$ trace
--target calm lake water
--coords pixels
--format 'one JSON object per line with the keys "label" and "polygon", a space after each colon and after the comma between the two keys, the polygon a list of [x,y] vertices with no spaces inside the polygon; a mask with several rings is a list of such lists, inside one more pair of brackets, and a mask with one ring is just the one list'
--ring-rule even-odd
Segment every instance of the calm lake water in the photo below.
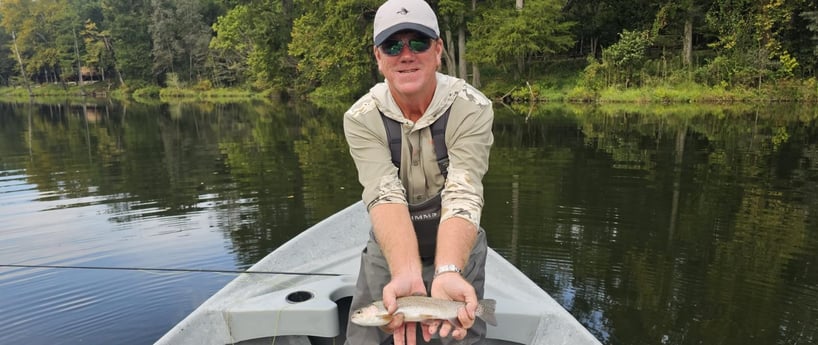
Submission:
{"label": "calm lake water", "polygon": [[[813,107],[792,105],[711,107],[689,106],[541,106],[535,109],[498,106],[490,171],[485,180],[487,204],[482,218],[492,246],[547,291],[605,344],[818,344],[818,113]],[[307,227],[360,199],[360,187],[342,135],[341,109],[320,109],[304,104],[84,104],[68,103],[50,105],[0,104],[0,264],[240,270],[246,268]],[[0,344],[150,344],[231,279],[232,274],[107,270],[0,267]]]}

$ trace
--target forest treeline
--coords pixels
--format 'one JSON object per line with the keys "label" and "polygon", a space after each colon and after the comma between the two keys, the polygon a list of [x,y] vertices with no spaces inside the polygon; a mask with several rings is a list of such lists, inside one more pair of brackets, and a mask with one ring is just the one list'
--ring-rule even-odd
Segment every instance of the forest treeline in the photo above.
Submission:
{"label": "forest treeline", "polygon": [[[2,0],[0,8],[0,85],[28,89],[41,85],[84,85],[90,81],[120,90],[172,88],[199,90],[234,88],[320,97],[353,97],[365,91],[380,78],[372,56],[372,20],[381,0],[126,0]],[[693,85],[721,89],[782,89],[782,85],[818,94],[815,75],[818,68],[818,2],[811,0],[491,0],[438,0],[430,2],[437,12],[445,45],[443,72],[462,77],[496,96],[516,88],[518,94],[543,94],[547,88],[567,90],[577,98],[592,98],[607,88],[625,89],[663,85]]]}

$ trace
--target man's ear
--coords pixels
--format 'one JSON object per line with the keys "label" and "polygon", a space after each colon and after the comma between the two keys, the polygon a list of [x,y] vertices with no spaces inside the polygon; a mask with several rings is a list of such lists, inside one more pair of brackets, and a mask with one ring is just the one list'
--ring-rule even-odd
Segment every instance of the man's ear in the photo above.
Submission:
{"label": "man's ear", "polygon": [[444,48],[444,43],[442,39],[443,38],[438,38],[434,41],[436,41],[436,50],[435,52],[437,56],[438,65],[438,69],[440,69],[442,65],[442,56]]}
{"label": "man's ear", "polygon": [[378,47],[373,47],[373,50],[375,58],[377,63],[378,69],[382,73],[381,63],[382,55],[381,56],[382,53]]}

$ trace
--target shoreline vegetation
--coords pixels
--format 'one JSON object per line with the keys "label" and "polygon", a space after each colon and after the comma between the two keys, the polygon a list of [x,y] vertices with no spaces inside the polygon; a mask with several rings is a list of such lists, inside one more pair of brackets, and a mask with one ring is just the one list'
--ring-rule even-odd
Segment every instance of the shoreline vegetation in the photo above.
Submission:
{"label": "shoreline vegetation", "polygon": [[102,99],[131,100],[141,103],[174,102],[181,101],[185,102],[196,101],[214,102],[260,100],[271,99],[273,90],[255,91],[238,88],[218,88],[202,89],[193,87],[185,88],[150,86],[132,89],[126,88],[115,88],[106,82],[87,83],[83,86],[71,85],[64,86],[58,85],[37,85],[32,87],[30,97],[27,89],[23,87],[0,87],[0,100],[18,102],[39,101],[49,99],[81,99],[85,98]]}
{"label": "shoreline vegetation", "polygon": [[[509,85],[502,83],[491,83],[481,90],[495,102],[508,104],[557,103],[586,104],[610,104],[621,103],[644,104],[678,104],[785,103],[818,103],[818,83],[814,77],[806,80],[785,80],[754,88],[744,87],[707,86],[695,83],[669,84],[626,88],[619,86],[610,86],[596,89],[580,86],[568,86],[556,87],[544,82],[526,82],[522,85]],[[258,91],[241,88],[222,88],[178,86],[172,87],[147,86],[138,88],[116,87],[106,82],[94,82],[82,86],[72,85],[33,85],[31,100],[25,87],[0,87],[0,100],[16,102],[43,101],[50,99],[80,99],[84,98],[130,100],[141,103],[211,102],[278,101],[290,98],[287,94],[278,90],[266,90]],[[321,106],[326,100],[308,99]],[[328,103],[342,103],[349,100],[334,99]]]}
{"label": "shoreline vegetation", "polygon": [[[497,103],[523,108],[530,104],[707,104],[818,103],[818,1],[636,0],[554,1],[550,0],[502,1],[428,0],[438,16],[444,47],[440,71],[466,80]],[[320,107],[347,107],[382,78],[373,57],[372,19],[383,0],[319,1],[279,1],[161,0],[143,1],[77,0],[73,2],[50,0],[0,1],[0,86],[0,98],[26,102],[89,97],[146,103],[167,102],[308,101]]]}

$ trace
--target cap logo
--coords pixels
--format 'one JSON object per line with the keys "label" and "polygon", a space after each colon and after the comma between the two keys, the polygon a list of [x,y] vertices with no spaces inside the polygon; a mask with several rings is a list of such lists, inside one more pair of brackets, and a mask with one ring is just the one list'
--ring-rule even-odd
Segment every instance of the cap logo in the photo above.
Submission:
{"label": "cap logo", "polygon": [[397,14],[406,15],[407,15],[409,11],[405,8],[401,8],[400,10],[396,12]]}

